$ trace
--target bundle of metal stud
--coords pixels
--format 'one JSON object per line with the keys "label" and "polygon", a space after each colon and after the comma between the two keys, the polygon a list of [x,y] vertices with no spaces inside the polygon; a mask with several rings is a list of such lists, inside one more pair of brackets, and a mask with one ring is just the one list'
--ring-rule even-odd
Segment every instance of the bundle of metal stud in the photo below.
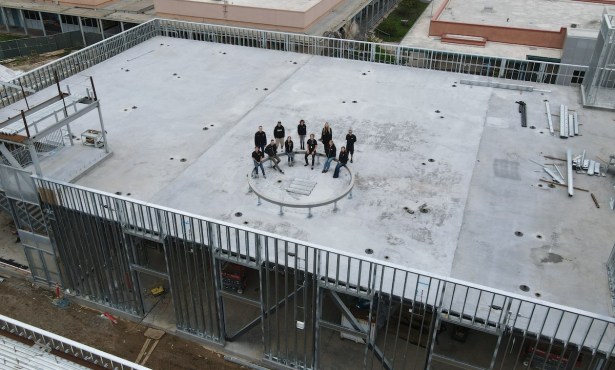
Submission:
{"label": "bundle of metal stud", "polygon": [[573,158],[572,164],[574,169],[579,173],[585,173],[590,176],[594,176],[594,175],[598,176],[603,175],[601,176],[606,176],[606,174],[601,172],[602,167],[599,161],[591,160],[586,158],[586,151],[584,150],[582,154],[577,156]]}
{"label": "bundle of metal stud", "polygon": [[579,124],[578,115],[576,111],[570,111],[566,105],[560,105],[560,138],[565,138],[572,137],[579,134]]}

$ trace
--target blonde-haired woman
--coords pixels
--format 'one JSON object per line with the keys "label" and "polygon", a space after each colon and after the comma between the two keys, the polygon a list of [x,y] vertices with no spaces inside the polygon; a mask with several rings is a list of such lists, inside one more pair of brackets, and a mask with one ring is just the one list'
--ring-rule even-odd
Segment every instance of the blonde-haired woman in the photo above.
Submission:
{"label": "blonde-haired woman", "polygon": [[321,133],[321,139],[320,139],[324,146],[325,151],[325,153],[329,145],[329,143],[332,139],[332,130],[328,122],[325,122],[324,126]]}

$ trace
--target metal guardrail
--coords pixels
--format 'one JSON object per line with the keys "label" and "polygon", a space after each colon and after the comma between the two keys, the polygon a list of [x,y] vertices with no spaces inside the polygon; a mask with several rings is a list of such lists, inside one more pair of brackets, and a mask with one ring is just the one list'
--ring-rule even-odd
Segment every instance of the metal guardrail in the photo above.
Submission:
{"label": "metal guardrail", "polygon": [[[92,45],[45,65],[23,74],[9,83],[38,91],[55,84],[54,73],[58,74],[58,79],[63,80],[127,50],[140,43],[158,35],[159,31],[156,19],[137,26]],[[21,100],[23,96],[21,92],[2,85],[0,89],[0,106],[6,106]]]}
{"label": "metal guardrail", "polygon": [[483,55],[461,53],[380,43],[278,32],[179,21],[164,19],[158,19],[161,35],[171,37],[188,39],[291,52],[412,67],[521,81],[527,81],[568,86],[577,86],[581,83],[578,79],[579,73],[587,70],[587,66],[514,59]]}
{"label": "metal guardrail", "polygon": [[608,280],[610,293],[614,310],[615,310],[615,245],[614,245],[606,264]]}
{"label": "metal guardrail", "polygon": [[88,346],[74,341],[44,330],[10,318],[0,314],[0,330],[36,343],[46,346],[52,351],[57,351],[62,353],[104,368],[122,370],[148,370],[149,368],[142,366]]}
{"label": "metal guardrail", "polygon": [[[162,36],[290,52],[388,64],[472,75],[568,86],[578,86],[581,82],[578,75],[587,71],[587,66],[504,58],[493,56],[461,53],[405,46],[297,34],[163,19],[153,19],[81,50],[24,74],[9,82],[36,90],[40,90],[54,83],[53,75],[56,70],[61,80],[69,77],[120,53],[155,36]],[[21,92],[4,87],[0,87],[0,106],[6,106],[22,99]]]}
{"label": "metal guardrail", "polygon": [[[295,265],[309,273],[316,274],[322,287],[356,296],[371,296],[378,292],[429,305],[446,314],[448,321],[492,330],[502,327],[518,330],[533,338],[552,337],[582,348],[591,348],[595,353],[610,354],[615,348],[615,318],[569,307],[407,267],[271,233],[213,219],[76,185],[33,176],[40,192],[45,193],[54,209],[63,209],[83,215],[92,215],[102,222],[115,222],[142,234],[145,239],[158,234],[160,240],[170,237],[179,238],[193,245],[208,246],[213,253],[235,263],[252,265],[268,261],[275,264]],[[54,212],[58,227],[64,227],[61,214]],[[96,297],[97,292],[82,290],[81,294]],[[287,250],[294,250],[295,258],[287,255]]]}

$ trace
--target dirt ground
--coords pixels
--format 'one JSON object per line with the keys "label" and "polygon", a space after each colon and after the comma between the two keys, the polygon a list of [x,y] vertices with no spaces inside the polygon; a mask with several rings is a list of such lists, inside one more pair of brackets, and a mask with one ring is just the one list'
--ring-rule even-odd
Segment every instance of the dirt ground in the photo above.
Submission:
{"label": "dirt ground", "polygon": [[71,51],[63,49],[62,50],[54,51],[46,53],[31,55],[33,56],[26,56],[8,59],[0,62],[1,64],[11,69],[26,72],[46,64],[59,58],[69,54]]}
{"label": "dirt ground", "polygon": [[[52,292],[33,286],[29,282],[14,278],[9,278],[0,283],[0,314],[10,317],[85,344],[131,361],[135,361],[146,339],[143,334],[147,328],[139,324],[119,319],[117,324],[112,323],[99,312],[73,304],[63,310],[52,305]],[[223,355],[209,350],[198,344],[166,333],[161,339],[145,366],[155,369],[218,369],[225,370],[242,369],[244,367],[225,361]]]}

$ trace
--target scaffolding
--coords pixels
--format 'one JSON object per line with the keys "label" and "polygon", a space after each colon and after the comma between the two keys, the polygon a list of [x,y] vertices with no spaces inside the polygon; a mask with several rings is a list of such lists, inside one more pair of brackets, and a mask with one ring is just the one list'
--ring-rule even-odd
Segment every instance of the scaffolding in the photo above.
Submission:
{"label": "scaffolding", "polygon": [[41,164],[42,159],[52,157],[60,149],[67,146],[73,146],[75,137],[69,124],[95,109],[98,111],[101,138],[95,142],[94,146],[104,149],[105,153],[109,153],[99,100],[96,94],[93,79],[90,78],[91,88],[86,95],[72,95],[61,90],[57,74],[54,74],[58,94],[30,108],[27,97],[24,98],[27,109],[12,117],[0,123],[0,160],[3,164],[20,169],[33,170],[38,176],[44,176]]}

